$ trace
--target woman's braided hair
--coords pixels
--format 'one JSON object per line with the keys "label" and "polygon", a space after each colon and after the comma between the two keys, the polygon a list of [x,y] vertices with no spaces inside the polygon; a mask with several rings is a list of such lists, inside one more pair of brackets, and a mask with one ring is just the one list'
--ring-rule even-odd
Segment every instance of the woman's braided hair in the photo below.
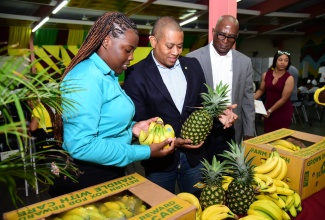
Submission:
{"label": "woman's braided hair", "polygon": [[[117,38],[122,35],[124,35],[126,30],[131,29],[138,35],[137,25],[132,21],[125,15],[119,12],[107,12],[102,16],[97,19],[94,24],[89,31],[87,36],[76,55],[71,61],[67,68],[65,69],[64,73],[61,78],[61,82],[67,74],[69,72],[79,63],[88,58],[96,51],[98,50],[107,35],[110,34],[112,37]],[[61,115],[57,114],[55,122],[55,136],[56,140],[62,142],[63,138],[62,137],[62,130],[63,132],[62,124],[62,120]]]}
{"label": "woman's braided hair", "polygon": [[86,59],[94,52],[97,51],[100,46],[105,38],[110,32],[114,38],[118,38],[119,36],[124,34],[127,29],[133,29],[137,33],[138,33],[136,25],[126,16],[122,13],[116,12],[107,12],[102,16],[96,20],[96,21],[89,31],[87,36],[76,55],[72,60],[66,69],[62,77],[62,80],[66,75],[66,74],[74,68],[77,64]]}

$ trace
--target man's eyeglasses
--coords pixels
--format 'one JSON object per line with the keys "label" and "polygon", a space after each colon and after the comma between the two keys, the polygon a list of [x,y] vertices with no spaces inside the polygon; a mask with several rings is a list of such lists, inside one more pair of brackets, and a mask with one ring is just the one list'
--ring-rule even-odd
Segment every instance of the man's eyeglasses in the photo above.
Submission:
{"label": "man's eyeglasses", "polygon": [[285,51],[278,50],[278,54],[283,55],[284,54],[290,56],[290,53],[289,53]]}
{"label": "man's eyeglasses", "polygon": [[234,37],[236,36],[226,36],[226,35],[222,33],[216,32],[217,38],[220,40],[225,40],[227,37],[228,42],[233,43],[236,41],[237,37],[238,36]]}

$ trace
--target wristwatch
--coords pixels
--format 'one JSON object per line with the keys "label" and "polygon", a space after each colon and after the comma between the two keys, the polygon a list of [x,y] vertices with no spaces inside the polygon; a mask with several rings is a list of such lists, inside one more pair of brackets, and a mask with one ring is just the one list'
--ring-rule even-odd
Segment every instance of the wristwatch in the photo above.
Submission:
{"label": "wristwatch", "polygon": [[268,113],[272,113],[272,110],[270,109],[267,110]]}

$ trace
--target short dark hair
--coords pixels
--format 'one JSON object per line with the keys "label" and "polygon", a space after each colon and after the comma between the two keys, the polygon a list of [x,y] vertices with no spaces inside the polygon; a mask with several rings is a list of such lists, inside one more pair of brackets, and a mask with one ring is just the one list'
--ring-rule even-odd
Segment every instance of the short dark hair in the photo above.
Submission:
{"label": "short dark hair", "polygon": [[172,17],[168,16],[163,16],[165,17],[160,17],[155,23],[152,29],[151,34],[153,36],[157,38],[157,39],[161,37],[163,30],[167,28],[174,31],[183,31],[181,27],[177,21]]}

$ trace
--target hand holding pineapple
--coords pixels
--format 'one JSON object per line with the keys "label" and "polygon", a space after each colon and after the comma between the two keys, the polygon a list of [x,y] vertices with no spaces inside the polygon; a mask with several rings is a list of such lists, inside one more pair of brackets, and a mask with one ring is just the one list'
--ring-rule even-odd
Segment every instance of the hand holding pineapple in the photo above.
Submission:
{"label": "hand holding pineapple", "polygon": [[200,143],[196,145],[193,145],[191,140],[189,139],[176,138],[175,142],[175,146],[179,148],[194,149],[200,148],[203,145],[204,141],[203,141]]}
{"label": "hand holding pineapple", "polygon": [[202,103],[203,107],[198,109],[191,113],[191,114],[186,120],[182,127],[181,132],[181,137],[185,139],[191,139],[194,145],[198,144],[205,140],[212,128],[213,124],[213,119],[217,118],[224,113],[227,107],[229,100],[227,96],[229,91],[228,84],[223,85],[221,81],[217,86],[215,90],[210,87],[206,84],[204,85],[207,87],[208,93],[201,93],[201,96],[204,101]]}

